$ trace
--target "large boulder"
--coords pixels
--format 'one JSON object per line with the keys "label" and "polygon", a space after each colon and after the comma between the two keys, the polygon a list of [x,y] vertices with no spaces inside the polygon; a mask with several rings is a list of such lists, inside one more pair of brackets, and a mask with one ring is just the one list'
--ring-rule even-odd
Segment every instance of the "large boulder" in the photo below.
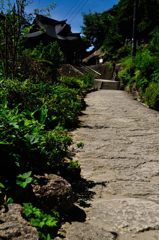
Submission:
{"label": "large boulder", "polygon": [[37,230],[29,224],[26,220],[22,218],[22,207],[18,204],[10,204],[9,203],[7,211],[4,207],[0,211],[0,239],[11,240],[39,240]]}
{"label": "large boulder", "polygon": [[54,208],[59,210],[66,211],[70,209],[73,205],[73,194],[71,185],[66,180],[59,176],[54,174],[44,174],[46,175],[42,176],[37,175],[35,176],[39,184],[31,186],[33,187],[33,192],[38,203],[42,206],[44,206],[49,209]]}

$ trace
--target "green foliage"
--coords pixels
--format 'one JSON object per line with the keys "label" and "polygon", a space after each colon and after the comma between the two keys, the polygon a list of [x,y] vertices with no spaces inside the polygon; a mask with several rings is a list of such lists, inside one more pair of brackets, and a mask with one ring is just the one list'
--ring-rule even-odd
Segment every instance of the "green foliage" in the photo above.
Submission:
{"label": "green foliage", "polygon": [[5,191],[5,187],[3,183],[1,181],[0,183],[0,206],[4,203],[4,199],[5,193],[4,194]]}
{"label": "green foliage", "polygon": [[120,47],[117,51],[117,58],[120,59],[126,57],[131,54],[131,45],[129,44],[125,44],[124,46]]}
{"label": "green foliage", "polygon": [[60,127],[56,127],[56,128],[50,131],[47,131],[43,142],[41,142],[40,147],[40,149],[45,156],[45,163],[43,164],[47,170],[55,169],[63,164],[63,160],[66,155],[67,157],[68,151],[68,147],[71,144],[72,140],[70,136],[68,136],[67,131]]}
{"label": "green foliage", "polygon": [[8,182],[0,176],[0,206],[2,205],[6,207],[7,209],[8,205],[9,204],[10,204],[14,202],[12,197],[10,197],[7,195],[8,187],[9,189]]}
{"label": "green foliage", "polygon": [[66,86],[70,88],[74,88],[74,89],[78,90],[78,93],[82,93],[80,92],[85,91],[92,88],[94,80],[94,78],[95,78],[93,74],[86,74],[80,77],[75,77],[61,76],[60,78],[60,82]]}
{"label": "green foliage", "polygon": [[23,206],[23,215],[30,223],[33,227],[36,227],[39,233],[40,240],[45,240],[52,239],[52,238],[54,235],[55,231],[59,225],[60,216],[59,216],[58,212],[52,211],[50,214],[46,213],[45,213],[40,209],[36,207],[35,207],[30,203],[24,203]]}
{"label": "green foliage", "polygon": [[135,80],[136,84],[137,85],[135,85],[137,90],[139,90],[141,94],[145,92],[145,90],[149,84],[149,82],[147,78],[143,76],[139,75],[139,77],[133,78]]}
{"label": "green foliage", "polygon": [[[80,165],[78,161],[70,160],[69,164],[66,164],[66,159],[70,158],[69,147],[72,142],[67,130],[75,127],[78,122],[78,116],[81,111],[83,102],[83,91],[86,91],[92,87],[94,76],[89,75],[79,78],[64,78],[58,79],[58,73],[57,69],[63,60],[63,55],[57,43],[51,43],[45,46],[41,44],[33,49],[24,49],[22,46],[22,38],[30,29],[30,27],[23,28],[26,24],[24,12],[24,8],[27,1],[22,1],[21,6],[17,5],[6,12],[4,18],[0,19],[0,119],[0,153],[1,157],[0,166],[0,204],[6,206],[13,201],[18,202],[27,201],[29,202],[33,200],[32,183],[36,184],[35,174],[59,173],[62,168],[74,170],[78,170],[80,176]],[[55,212],[47,213],[29,203],[24,205],[24,215],[29,222],[38,229],[40,239],[48,240],[54,238],[54,233],[59,226],[60,216]],[[15,3],[19,4],[20,0]],[[20,13],[20,17],[17,13]]]}
{"label": "green foliage", "polygon": [[59,124],[65,128],[71,128],[75,126],[77,124],[78,120],[78,114],[80,113],[81,109],[81,99],[79,95],[77,93],[79,92],[74,89],[71,89],[67,87],[65,87],[61,85],[58,85],[53,88],[52,93],[53,95],[47,103],[48,105],[48,116],[47,123],[49,127],[51,127],[59,125]]}
{"label": "green foliage", "polygon": [[77,147],[79,148],[83,148],[84,147],[84,143],[83,142],[79,142],[78,144],[77,142]]}
{"label": "green foliage", "polygon": [[56,6],[55,2],[54,1],[50,1],[49,5],[45,8],[41,9],[34,9],[34,14],[40,14],[48,16],[50,16],[52,11]]}
{"label": "green foliage", "polygon": [[146,88],[145,96],[145,100],[148,105],[152,108],[158,110],[159,110],[159,82],[151,82],[147,89]]}
{"label": "green foliage", "polygon": [[68,169],[80,169],[80,164],[78,160],[71,160],[68,165]]}
{"label": "green foliage", "polygon": [[130,72],[131,70],[134,66],[134,63],[132,57],[130,55],[128,56],[123,59],[122,58],[122,63],[123,67],[128,69]]}
{"label": "green foliage", "polygon": [[[46,128],[52,128],[60,124],[61,125],[66,128],[71,128],[77,124],[78,120],[78,115],[81,110],[81,98],[78,93],[80,89],[71,89],[65,86],[61,85],[53,85],[42,83],[42,82],[38,84],[34,84],[30,81],[25,81],[23,82],[7,80],[8,81],[1,81],[0,83],[2,90],[0,93],[0,102],[7,101],[10,108],[12,108],[19,105],[19,110],[22,111],[28,110],[31,111],[35,118],[37,120],[41,123],[45,122]],[[87,82],[83,84],[89,86]],[[69,78],[66,79],[71,82]]]}
{"label": "green foliage", "polygon": [[138,51],[135,59],[135,64],[136,68],[140,70],[143,76],[147,77],[151,75],[154,70],[154,63],[153,58],[150,51],[147,49],[143,49],[142,51]]}
{"label": "green foliage", "polygon": [[153,36],[152,41],[151,39],[150,45],[138,49],[136,57],[130,61],[127,60],[130,58],[126,58],[123,62],[123,69],[119,72],[119,76],[122,83],[123,83],[127,90],[132,91],[138,91],[141,100],[143,101],[152,108],[156,109],[157,111],[159,108],[159,102],[158,98],[159,98],[158,92],[159,74],[158,69],[159,65],[158,54],[158,32],[156,32]]}
{"label": "green foliage", "polygon": [[15,77],[17,73],[18,67],[18,59],[21,53],[21,30],[22,26],[26,23],[24,19],[24,9],[27,1],[21,1],[21,4],[18,0],[13,5],[10,0],[7,0],[4,5],[2,1],[0,2],[2,13],[0,20],[0,65],[2,69],[2,73],[5,78],[10,77]]}
{"label": "green foliage", "polygon": [[[67,127],[71,128],[78,120],[78,115],[81,110],[81,98],[78,89],[71,89],[63,85],[52,85],[48,83],[42,83],[42,82],[34,84],[30,80],[22,81],[6,79],[0,82],[1,87],[0,96],[0,153],[2,157],[0,163],[0,174],[5,180],[7,187],[3,190],[3,185],[1,186],[0,201],[3,204],[8,204],[11,198],[4,196],[14,196],[14,199],[21,201],[18,197],[18,193],[15,192],[15,189],[20,189],[17,191],[22,191],[26,196],[27,200],[30,199],[31,193],[30,185],[35,182],[33,175],[36,174],[42,174],[45,172],[60,172],[60,170],[65,164],[65,157],[69,156],[69,147],[72,142],[72,140],[65,128]],[[42,231],[40,234],[40,239],[50,239],[49,226],[47,225],[45,235]],[[79,171],[80,167],[77,162],[71,162],[70,167]],[[33,224],[37,225],[44,220],[33,220]],[[42,224],[49,225],[48,221]],[[9,175],[11,171],[13,175]]]}
{"label": "green foliage", "polygon": [[21,59],[20,68],[19,66],[17,77],[22,80],[24,79],[28,79],[30,80],[34,83],[39,83],[43,81],[44,82],[49,83],[53,83],[57,82],[58,70],[57,72],[56,62],[54,63],[44,59],[33,59],[31,56],[27,55],[22,55]]}
{"label": "green foliage", "polygon": [[[2,10],[2,14],[0,20],[0,66],[2,70],[2,73],[5,78],[9,77],[11,78],[20,77],[21,75],[25,76],[26,72],[32,76],[32,72],[36,72],[33,63],[42,71],[42,64],[35,63],[31,58],[27,61],[28,57],[24,52],[27,52],[30,57],[32,50],[23,51],[24,47],[24,35],[28,32],[30,28],[29,23],[30,18],[25,12],[25,8],[30,2],[29,0],[17,1],[13,4],[11,1],[7,0],[4,5],[2,0],[0,3],[0,9]],[[53,63],[54,73],[56,72],[56,68],[63,58],[63,56],[57,44],[58,43],[50,43],[49,45],[38,47],[34,49],[32,55],[38,58],[38,60],[43,60],[41,59],[47,60]],[[47,8],[47,11],[54,6],[54,2],[53,5]],[[24,58],[23,60],[26,64],[22,64],[22,57]],[[29,69],[31,71],[26,71]],[[43,73],[44,76],[44,70]],[[24,71],[25,68],[25,73]],[[40,78],[40,73],[39,76]],[[47,78],[47,73],[46,76]]]}
{"label": "green foliage", "polygon": [[83,75],[81,79],[83,81],[83,85],[84,85],[82,90],[87,90],[91,89],[94,83],[95,75],[90,73]]}
{"label": "green foliage", "polygon": [[45,103],[46,99],[50,97],[52,89],[52,86],[41,82],[37,84],[31,83],[33,82],[29,80],[21,81],[15,79],[14,81],[8,79],[0,82],[1,89],[0,96],[0,102],[7,101],[10,108],[15,108],[18,104],[20,110],[22,111],[28,109],[26,110],[32,111],[32,112],[41,107]]}
{"label": "green foliage", "polygon": [[102,14],[96,13],[89,13],[88,15],[84,15],[84,22],[83,33],[88,40],[89,40],[90,44],[93,44],[97,49],[103,43],[104,39],[105,32],[103,19],[102,18]]}
{"label": "green foliage", "polygon": [[32,171],[28,171],[30,172],[26,172],[22,174],[17,175],[16,184],[21,187],[24,188],[25,188],[29,185],[34,182],[32,176],[31,178]]}
{"label": "green foliage", "polygon": [[152,35],[152,38],[149,45],[149,48],[153,54],[156,54],[157,53],[158,55],[159,51],[159,30],[155,31],[157,30],[155,30]]}
{"label": "green foliage", "polygon": [[[8,108],[7,104],[0,104],[0,127],[1,133],[0,140],[6,144],[1,144],[1,155],[3,152],[3,158],[1,161],[1,169],[6,168],[4,171],[9,171],[14,170],[18,168],[27,169],[30,165],[29,161],[31,157],[35,154],[36,150],[36,146],[42,137],[42,133],[44,126],[34,119],[31,115],[24,112],[20,113],[19,114],[18,107],[12,109],[12,110]],[[16,174],[16,171],[13,173]],[[27,158],[27,162],[25,162],[26,160]],[[8,169],[6,167],[7,164]]]}
{"label": "green foliage", "polygon": [[125,86],[131,83],[132,82],[132,78],[134,73],[135,67],[133,62],[132,57],[125,57],[127,58],[123,59],[122,64],[123,67],[122,68],[119,72],[118,74],[119,80],[120,78],[121,85]]}
{"label": "green foliage", "polygon": [[84,25],[82,29],[85,37],[90,43],[92,45],[97,49],[101,47],[103,44],[104,49],[107,50],[112,51],[117,48],[121,45],[120,41],[121,39],[119,31],[117,31],[117,26],[115,18],[116,10],[115,6],[112,9],[107,12],[99,13],[90,13],[83,16],[84,20],[83,18]]}
{"label": "green foliage", "polygon": [[[95,49],[102,47],[107,53],[108,51],[111,57],[115,55],[123,57],[129,50],[127,47],[128,42],[130,47],[132,39],[133,17],[133,12],[134,0],[120,0],[116,5],[104,12],[100,13],[91,13],[84,15],[83,19],[84,25],[82,29],[84,36],[90,43],[90,45],[94,45]],[[146,43],[151,39],[152,32],[155,32],[158,27],[159,23],[159,10],[158,12],[159,4],[159,0],[149,0],[151,1],[143,0],[139,0],[141,1],[136,1],[137,5],[137,10],[136,33],[137,43],[141,44]],[[157,37],[156,35],[155,45],[157,48]]]}
{"label": "green foliage", "polygon": [[156,70],[156,72],[155,70],[151,76],[151,81],[157,83],[159,83],[159,69]]}
{"label": "green foliage", "polygon": [[63,54],[57,42],[52,42],[46,45],[45,45],[42,43],[41,43],[34,48],[32,49],[25,49],[23,52],[24,55],[28,55],[37,60],[46,60],[52,62],[54,67],[58,67],[59,65],[63,60]]}
{"label": "green foliage", "polygon": [[[159,2],[156,0],[149,0],[151,1],[143,0],[139,0],[141,1],[137,1],[137,20],[136,25],[137,38],[140,43],[140,41],[142,42],[143,40],[147,42],[149,38],[149,36],[152,30],[158,26],[158,21],[159,11],[158,13]],[[117,10],[116,19],[118,26],[118,30],[121,34],[123,40],[132,38],[132,33],[133,13],[133,0],[120,0],[118,4],[117,5]]]}
{"label": "green foliage", "polygon": [[81,78],[74,77],[62,76],[60,78],[60,82],[64,85],[70,88],[78,89],[80,92],[82,88],[83,90],[83,84],[84,86],[83,80],[82,82]]}
{"label": "green foliage", "polygon": [[[1,143],[0,147],[0,151],[3,156],[0,165],[2,174],[6,174],[10,171],[14,169],[14,175],[18,171],[26,172],[29,170],[38,171],[42,171],[47,170],[56,169],[62,162],[63,157],[67,154],[67,148],[71,143],[71,139],[63,129],[59,127],[49,131],[44,130],[44,125],[36,120],[33,115],[34,114],[24,112],[20,113],[18,112],[18,108],[9,109],[5,103],[0,106],[0,126],[1,134],[0,139]],[[26,184],[32,179],[28,178],[22,183]]]}
{"label": "green foliage", "polygon": [[153,32],[151,41],[150,42],[148,46],[147,46],[149,50],[150,51],[153,58],[154,70],[155,72],[159,67],[159,31],[157,28],[157,30]]}
{"label": "green foliage", "polygon": [[[72,128],[78,121],[78,115],[81,110],[81,98],[78,94],[78,90],[69,88],[61,85],[53,85],[42,83],[38,84],[34,84],[29,81],[20,82],[17,80],[13,81],[8,79],[9,80],[1,81],[2,88],[0,98],[1,103],[0,106],[0,122],[1,138],[0,151],[3,156],[1,163],[1,170],[6,176],[10,169],[14,169],[14,173],[13,177],[19,174],[31,171],[36,172],[48,171],[58,169],[63,162],[63,157],[68,155],[68,147],[71,143],[71,139],[64,128]],[[30,177],[21,180],[22,175],[18,175],[18,180],[22,182],[23,187],[27,186],[31,181]]]}
{"label": "green foliage", "polygon": [[[57,74],[57,69],[56,69],[63,60],[63,55],[57,43],[56,42],[45,45],[45,46],[41,44],[33,49],[24,49],[24,35],[29,31],[30,27],[28,23],[27,15],[24,13],[24,9],[27,4],[27,1],[16,1],[15,5],[9,4],[10,6],[7,10],[6,3],[4,10],[4,15],[1,16],[0,21],[0,67],[3,77],[7,78],[24,77],[28,78],[34,76],[37,82],[38,79],[47,80],[50,75],[54,81]],[[48,66],[46,69],[46,65],[50,65],[50,69]]]}

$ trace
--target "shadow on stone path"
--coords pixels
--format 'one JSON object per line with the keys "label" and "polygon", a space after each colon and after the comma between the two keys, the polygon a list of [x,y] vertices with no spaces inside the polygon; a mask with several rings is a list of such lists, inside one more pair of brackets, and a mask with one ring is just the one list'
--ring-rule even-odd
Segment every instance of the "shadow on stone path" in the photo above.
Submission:
{"label": "shadow on stone path", "polygon": [[[66,231],[64,239],[69,240],[159,240],[159,113],[149,109],[133,99],[125,91],[101,90],[102,91],[93,92],[87,95],[86,102],[88,106],[80,118],[81,126],[72,133],[75,145],[79,142],[84,142],[84,148],[77,151],[75,158],[80,161],[82,170],[83,183],[79,184],[79,189],[81,186],[81,195],[77,204],[84,209],[87,219],[83,222],[72,221],[74,222],[64,224],[63,231]],[[87,191],[83,191],[85,180],[88,184]]]}

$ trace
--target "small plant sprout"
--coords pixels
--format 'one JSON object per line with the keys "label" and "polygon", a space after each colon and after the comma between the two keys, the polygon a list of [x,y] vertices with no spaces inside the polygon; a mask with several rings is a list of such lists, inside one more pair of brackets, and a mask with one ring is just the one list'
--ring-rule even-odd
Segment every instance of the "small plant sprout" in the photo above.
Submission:
{"label": "small plant sprout", "polygon": [[77,142],[77,147],[83,149],[84,145],[84,143],[83,142],[79,142],[78,144]]}
{"label": "small plant sprout", "polygon": [[69,163],[68,168],[71,169],[79,169],[80,168],[80,164],[78,160],[71,160]]}

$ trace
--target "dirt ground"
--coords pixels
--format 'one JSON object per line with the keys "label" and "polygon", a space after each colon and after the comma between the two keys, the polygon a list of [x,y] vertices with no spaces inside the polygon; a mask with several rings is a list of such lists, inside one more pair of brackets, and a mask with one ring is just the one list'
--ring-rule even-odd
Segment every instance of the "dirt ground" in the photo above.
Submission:
{"label": "dirt ground", "polygon": [[[64,224],[62,228],[65,236],[65,240],[159,240],[159,113],[144,106],[140,103],[132,99],[133,98],[124,91],[106,90],[101,90],[88,94],[86,99],[87,107],[80,119],[81,123],[79,128],[72,132],[76,154],[75,158],[79,160],[82,168],[82,176],[85,181],[85,193],[77,205],[86,215],[85,221],[74,221]],[[76,144],[80,142],[84,143],[83,149],[77,149]]]}

